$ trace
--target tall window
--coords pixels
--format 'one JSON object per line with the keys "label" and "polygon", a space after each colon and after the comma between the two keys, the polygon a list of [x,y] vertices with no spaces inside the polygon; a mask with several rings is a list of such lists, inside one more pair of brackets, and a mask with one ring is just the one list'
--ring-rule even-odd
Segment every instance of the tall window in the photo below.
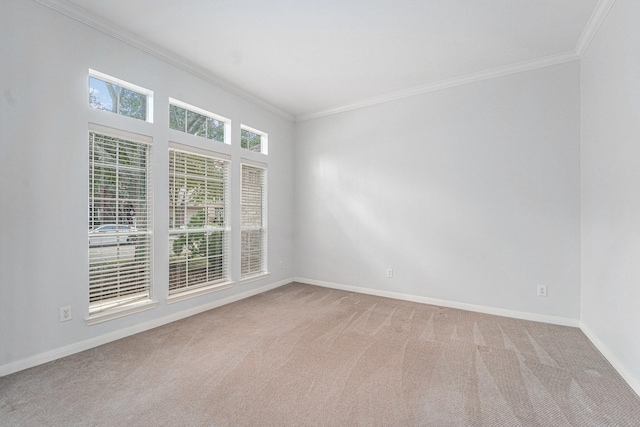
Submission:
{"label": "tall window", "polygon": [[152,122],[153,92],[143,88],[90,69],[89,78],[89,104],[91,108],[112,112],[121,115],[141,120]]}
{"label": "tall window", "polygon": [[169,295],[228,281],[228,274],[229,198],[229,161],[204,155],[186,152],[169,148],[169,218],[170,222],[169,245],[170,260],[169,265]]}
{"label": "tall window", "polygon": [[89,132],[89,229],[88,233],[89,249],[89,315],[109,309],[151,298],[151,229],[150,142],[112,136],[95,132]]}
{"label": "tall window", "polygon": [[267,207],[266,203],[267,191],[266,187],[267,181],[267,169],[246,164],[242,164],[241,204],[242,208],[241,217],[241,279],[266,273],[267,224],[266,217]]}

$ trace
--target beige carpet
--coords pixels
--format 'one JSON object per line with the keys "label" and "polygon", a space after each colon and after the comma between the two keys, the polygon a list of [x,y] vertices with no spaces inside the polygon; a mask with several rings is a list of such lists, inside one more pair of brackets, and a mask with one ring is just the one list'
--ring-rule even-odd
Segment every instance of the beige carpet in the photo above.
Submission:
{"label": "beige carpet", "polygon": [[0,426],[43,426],[353,426],[640,426],[640,400],[578,329],[512,319],[297,284],[291,284],[257,296],[53,362],[0,378]]}

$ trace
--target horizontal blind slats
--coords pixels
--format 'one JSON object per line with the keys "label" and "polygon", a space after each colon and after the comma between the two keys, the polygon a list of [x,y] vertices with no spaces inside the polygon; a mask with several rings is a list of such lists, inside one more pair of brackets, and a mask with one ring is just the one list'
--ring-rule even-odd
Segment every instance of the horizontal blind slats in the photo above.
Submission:
{"label": "horizontal blind slats", "polygon": [[242,167],[241,210],[241,277],[248,277],[266,272],[266,170],[243,163]]}
{"label": "horizontal blind slats", "polygon": [[169,251],[170,255],[169,270],[169,293],[174,294],[182,291],[226,281],[228,277],[228,259],[229,237],[228,219],[229,213],[229,161],[211,156],[169,148],[169,211],[170,232]]}
{"label": "horizontal blind slats", "polygon": [[90,314],[137,300],[150,297],[151,281],[151,227],[150,144],[90,132],[89,167],[89,292]]}

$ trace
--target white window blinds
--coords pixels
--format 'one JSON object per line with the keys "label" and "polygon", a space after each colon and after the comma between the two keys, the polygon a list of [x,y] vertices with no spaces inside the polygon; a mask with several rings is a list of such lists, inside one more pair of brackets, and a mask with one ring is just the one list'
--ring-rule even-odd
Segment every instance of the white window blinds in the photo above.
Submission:
{"label": "white window blinds", "polygon": [[150,144],[97,133],[90,131],[89,139],[89,313],[93,314],[108,309],[150,298],[151,286],[151,225]]}
{"label": "white window blinds", "polygon": [[196,288],[228,281],[229,213],[229,162],[218,158],[186,152],[169,148],[169,217],[170,221],[169,242],[169,295]]}
{"label": "white window blinds", "polygon": [[267,171],[263,168],[242,164],[241,205],[241,278],[245,278],[266,273],[267,224],[266,219]]}

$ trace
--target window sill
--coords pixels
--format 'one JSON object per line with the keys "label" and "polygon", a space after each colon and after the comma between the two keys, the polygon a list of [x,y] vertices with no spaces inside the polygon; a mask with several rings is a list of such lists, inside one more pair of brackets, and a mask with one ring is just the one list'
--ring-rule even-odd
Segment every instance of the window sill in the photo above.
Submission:
{"label": "window sill", "polygon": [[147,300],[134,303],[125,305],[125,306],[110,309],[91,315],[84,320],[87,325],[92,325],[128,315],[144,311],[155,308],[158,304],[158,301]]}
{"label": "window sill", "polygon": [[270,276],[270,272],[266,272],[260,274],[247,277],[240,280],[240,285],[244,285],[245,284],[263,279]]}
{"label": "window sill", "polygon": [[192,298],[196,297],[210,293],[227,289],[234,286],[234,282],[230,281],[226,281],[228,282],[219,283],[212,285],[200,287],[171,295],[166,299],[167,303],[170,304]]}

